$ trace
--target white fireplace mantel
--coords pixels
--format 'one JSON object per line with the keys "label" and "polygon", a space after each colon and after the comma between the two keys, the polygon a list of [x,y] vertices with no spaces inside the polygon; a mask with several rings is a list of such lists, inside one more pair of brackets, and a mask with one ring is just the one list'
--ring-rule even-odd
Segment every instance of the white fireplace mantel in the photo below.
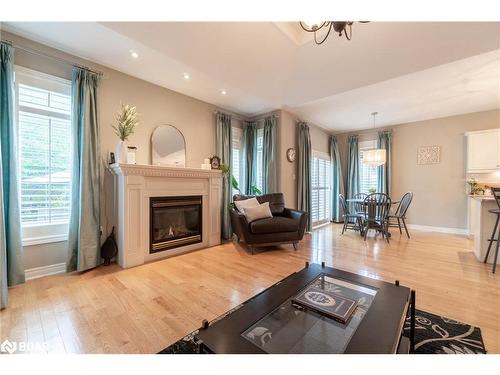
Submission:
{"label": "white fireplace mantel", "polygon": [[[110,168],[117,178],[116,192],[117,200],[116,210],[117,224],[116,236],[119,251],[118,256],[118,263],[123,269],[135,266],[157,259],[179,254],[185,252],[220,244],[221,232],[220,218],[222,189],[222,174],[220,170],[209,170],[146,165],[124,164],[112,164]],[[192,196],[197,195],[202,196],[202,242],[181,247],[150,254],[150,201],[150,197]]]}

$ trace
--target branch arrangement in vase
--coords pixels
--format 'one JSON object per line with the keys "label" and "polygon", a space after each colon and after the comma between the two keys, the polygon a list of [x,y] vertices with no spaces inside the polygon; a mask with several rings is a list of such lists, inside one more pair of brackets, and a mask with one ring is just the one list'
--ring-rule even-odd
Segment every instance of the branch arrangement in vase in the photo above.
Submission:
{"label": "branch arrangement in vase", "polygon": [[134,107],[127,104],[121,104],[121,109],[116,115],[116,125],[112,125],[116,135],[119,137],[120,141],[117,145],[115,155],[117,163],[127,163],[127,147],[126,142],[130,135],[134,133],[135,129],[139,124],[139,115],[135,106]]}

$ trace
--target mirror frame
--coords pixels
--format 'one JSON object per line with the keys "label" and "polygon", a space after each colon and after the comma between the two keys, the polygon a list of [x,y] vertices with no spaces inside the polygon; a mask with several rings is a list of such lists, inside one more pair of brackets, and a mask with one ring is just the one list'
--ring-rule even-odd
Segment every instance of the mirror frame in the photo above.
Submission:
{"label": "mirror frame", "polygon": [[155,166],[174,167],[176,166],[163,164],[157,165],[159,164],[154,164],[153,157],[153,137],[155,133],[159,128],[164,127],[170,127],[178,131],[182,138],[184,147],[184,165],[178,167],[181,168],[186,168],[186,155],[187,153],[186,140],[183,133],[176,126],[169,124],[163,124],[156,126],[152,132],[150,138],[150,148],[151,146],[150,155],[150,159],[151,165]]}

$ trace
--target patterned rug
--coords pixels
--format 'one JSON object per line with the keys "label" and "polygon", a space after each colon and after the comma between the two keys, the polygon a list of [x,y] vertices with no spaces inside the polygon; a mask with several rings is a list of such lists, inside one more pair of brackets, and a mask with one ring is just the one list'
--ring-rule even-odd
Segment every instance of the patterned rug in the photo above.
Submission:
{"label": "patterned rug", "polygon": [[[480,328],[458,321],[419,310],[416,310],[415,335],[415,354],[485,354],[486,351],[482,337]],[[410,327],[410,319],[407,318],[404,329],[404,335],[409,337]]]}
{"label": "patterned rug", "polygon": [[[480,328],[444,317],[433,314],[420,310],[416,310],[415,341],[415,354],[485,354],[486,352],[482,337]],[[163,350],[158,354],[198,354],[198,347],[196,339],[198,329]],[[408,337],[410,330],[410,321],[407,317],[403,334]],[[220,320],[240,307],[240,305],[227,312],[210,323]]]}

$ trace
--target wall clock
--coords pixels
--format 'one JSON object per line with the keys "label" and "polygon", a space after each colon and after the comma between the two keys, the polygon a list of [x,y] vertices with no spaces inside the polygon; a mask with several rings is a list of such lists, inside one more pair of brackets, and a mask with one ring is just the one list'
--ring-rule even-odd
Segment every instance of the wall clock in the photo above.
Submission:
{"label": "wall clock", "polygon": [[289,162],[293,162],[295,161],[296,153],[295,149],[293,148],[288,148],[286,152],[287,159]]}

